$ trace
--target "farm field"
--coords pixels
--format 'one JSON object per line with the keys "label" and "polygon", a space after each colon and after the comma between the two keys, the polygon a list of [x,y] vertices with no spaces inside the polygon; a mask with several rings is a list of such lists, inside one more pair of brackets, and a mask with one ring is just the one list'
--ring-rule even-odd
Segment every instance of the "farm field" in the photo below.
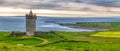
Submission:
{"label": "farm field", "polygon": [[114,32],[116,31],[112,32],[99,32],[95,34],[91,35],[92,36],[105,37],[109,37],[120,38],[120,32]]}

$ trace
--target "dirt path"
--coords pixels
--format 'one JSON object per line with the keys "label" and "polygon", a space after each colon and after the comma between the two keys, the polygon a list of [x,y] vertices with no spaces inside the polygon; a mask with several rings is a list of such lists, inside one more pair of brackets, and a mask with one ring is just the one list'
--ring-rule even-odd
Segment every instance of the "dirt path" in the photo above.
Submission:
{"label": "dirt path", "polygon": [[47,44],[48,42],[48,40],[43,38],[37,37],[34,38],[39,39],[43,41],[43,42],[39,44]]}

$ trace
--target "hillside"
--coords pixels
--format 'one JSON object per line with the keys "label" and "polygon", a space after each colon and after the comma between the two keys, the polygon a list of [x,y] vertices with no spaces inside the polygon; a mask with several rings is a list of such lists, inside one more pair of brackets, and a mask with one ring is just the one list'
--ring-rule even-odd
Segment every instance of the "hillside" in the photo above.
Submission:
{"label": "hillside", "polygon": [[56,34],[41,34],[37,36],[33,37],[21,36],[23,37],[9,37],[9,32],[0,32],[0,42],[1,40],[0,45],[0,50],[5,51],[17,51],[15,50],[20,51],[120,51],[119,46],[120,48],[120,38],[108,37],[110,38],[106,37],[103,37],[91,36],[97,33],[100,33],[98,32],[56,32]]}

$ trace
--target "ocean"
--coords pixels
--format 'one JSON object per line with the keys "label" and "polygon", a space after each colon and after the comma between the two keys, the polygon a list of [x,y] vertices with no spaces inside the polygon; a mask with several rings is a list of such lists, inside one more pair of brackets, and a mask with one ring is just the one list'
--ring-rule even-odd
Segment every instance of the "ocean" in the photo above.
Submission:
{"label": "ocean", "polygon": [[[120,17],[94,17],[96,18],[92,17],[86,17],[76,18],[78,17],[72,18],[58,17],[46,17],[40,16],[38,17],[37,18],[37,28],[36,26],[37,31],[72,31],[76,32],[77,30],[77,32],[86,31],[91,31],[93,30],[79,29],[71,28],[66,26],[62,26],[58,24],[60,23],[63,23],[68,24],[66,23],[70,24],[68,23],[84,22],[120,22]],[[24,32],[26,27],[25,24],[26,21],[24,16],[0,16],[0,31],[9,31],[7,32],[15,31],[23,31]]]}

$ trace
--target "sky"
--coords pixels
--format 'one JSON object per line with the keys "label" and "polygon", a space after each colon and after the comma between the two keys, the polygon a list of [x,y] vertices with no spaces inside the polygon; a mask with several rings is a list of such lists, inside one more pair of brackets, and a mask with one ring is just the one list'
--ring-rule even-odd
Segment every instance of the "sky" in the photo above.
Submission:
{"label": "sky", "polygon": [[107,17],[116,16],[120,16],[120,0],[0,0],[0,16],[25,16],[25,14],[27,14],[30,10],[30,9],[34,10],[32,11],[39,16],[47,16],[62,17]]}

